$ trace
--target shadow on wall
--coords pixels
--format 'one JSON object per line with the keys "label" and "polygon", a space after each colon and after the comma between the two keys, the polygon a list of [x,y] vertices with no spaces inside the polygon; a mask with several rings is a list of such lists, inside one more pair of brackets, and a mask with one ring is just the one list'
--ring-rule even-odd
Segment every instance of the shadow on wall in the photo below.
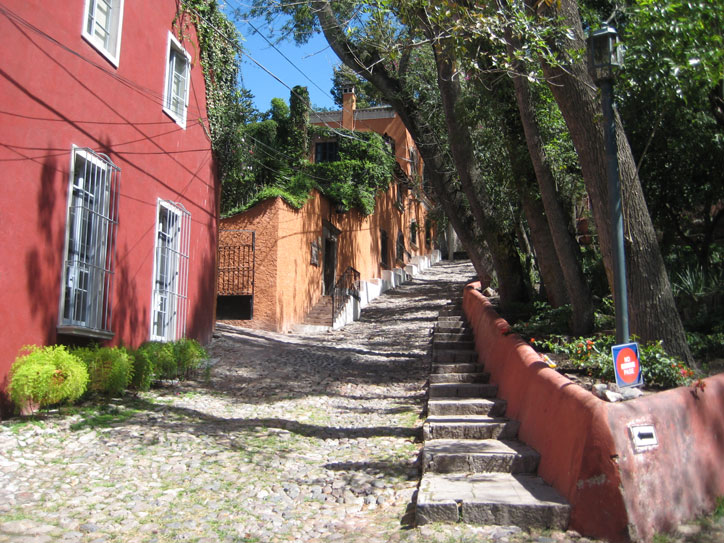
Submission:
{"label": "shadow on wall", "polygon": [[[195,244],[196,257],[190,255],[190,266],[202,268],[199,273],[190,269],[188,311],[186,333],[188,337],[199,340],[203,344],[208,343],[212,337],[215,317],[217,284],[217,261],[216,252],[218,245],[218,231],[216,218],[210,218],[208,223],[195,224],[197,230],[205,227],[206,238],[192,245],[192,252]],[[213,209],[217,209],[216,202],[213,202]],[[213,193],[218,198],[218,190]]]}
{"label": "shadow on wall", "polygon": [[44,242],[35,244],[28,242],[36,236],[29,236],[25,259],[26,273],[26,290],[35,329],[40,332],[40,342],[47,345],[55,342],[58,313],[58,301],[60,293],[60,271],[62,266],[64,241],[63,228],[65,222],[62,216],[64,199],[60,195],[65,194],[67,189],[67,180],[63,174],[63,170],[58,168],[58,159],[50,155],[42,165],[36,212],[37,224],[37,239]]}
{"label": "shadow on wall", "polygon": [[[131,271],[129,261],[125,259],[117,263],[115,282],[116,305],[113,309],[112,321],[117,340],[132,347],[136,347],[138,343],[143,342],[148,336],[148,325],[149,321],[148,306],[150,299],[146,302],[142,302],[139,298],[138,289],[136,281],[136,274]],[[129,254],[129,248],[124,244],[123,251],[116,251],[117,254]]]}

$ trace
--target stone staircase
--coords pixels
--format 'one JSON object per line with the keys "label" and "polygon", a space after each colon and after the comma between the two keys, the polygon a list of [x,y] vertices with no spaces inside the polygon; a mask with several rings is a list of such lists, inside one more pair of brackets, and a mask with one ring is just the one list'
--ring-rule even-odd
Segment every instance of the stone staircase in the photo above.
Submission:
{"label": "stone staircase", "polygon": [[506,402],[496,398],[497,386],[488,383],[488,376],[477,360],[472,333],[464,319],[460,302],[452,302],[441,311],[433,333],[433,362],[429,383],[428,416],[423,426],[422,477],[417,497],[416,520],[418,524],[437,522],[462,522],[474,524],[515,525],[525,529],[536,528],[566,529],[571,508],[560,494],[536,475],[539,457],[537,452],[517,440],[519,423],[505,417]]}
{"label": "stone staircase", "polygon": [[321,296],[318,302],[315,304],[307,315],[304,320],[305,324],[318,325],[324,325],[331,326],[332,322],[332,296]]}

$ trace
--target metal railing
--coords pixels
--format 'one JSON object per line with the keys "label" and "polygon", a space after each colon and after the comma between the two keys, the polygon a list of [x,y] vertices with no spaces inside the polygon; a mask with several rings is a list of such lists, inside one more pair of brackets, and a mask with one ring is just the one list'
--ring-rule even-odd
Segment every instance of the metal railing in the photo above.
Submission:
{"label": "metal railing", "polygon": [[333,309],[332,320],[333,324],[345,306],[351,296],[360,301],[360,272],[350,266],[346,269],[344,273],[339,276],[332,290],[332,305]]}

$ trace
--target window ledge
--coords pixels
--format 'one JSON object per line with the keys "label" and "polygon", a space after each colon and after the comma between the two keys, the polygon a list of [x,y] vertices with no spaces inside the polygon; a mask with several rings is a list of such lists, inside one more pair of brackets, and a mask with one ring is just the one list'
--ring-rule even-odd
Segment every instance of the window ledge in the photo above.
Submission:
{"label": "window ledge", "polygon": [[115,334],[111,331],[93,329],[81,326],[73,325],[58,325],[57,330],[58,334],[89,337],[101,339],[112,339]]}

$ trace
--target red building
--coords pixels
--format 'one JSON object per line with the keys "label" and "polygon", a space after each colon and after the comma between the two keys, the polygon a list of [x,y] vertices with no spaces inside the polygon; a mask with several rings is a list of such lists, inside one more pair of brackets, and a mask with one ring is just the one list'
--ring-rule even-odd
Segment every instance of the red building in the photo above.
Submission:
{"label": "red building", "polygon": [[206,97],[195,27],[174,0],[67,0],[59,3],[36,0],[3,0],[0,7],[0,152],[3,192],[0,204],[0,291],[2,295],[0,346],[0,390],[4,389],[12,362],[23,345],[95,341],[136,346],[147,339],[170,340],[185,336],[208,341],[213,328],[218,185],[206,124]]}

